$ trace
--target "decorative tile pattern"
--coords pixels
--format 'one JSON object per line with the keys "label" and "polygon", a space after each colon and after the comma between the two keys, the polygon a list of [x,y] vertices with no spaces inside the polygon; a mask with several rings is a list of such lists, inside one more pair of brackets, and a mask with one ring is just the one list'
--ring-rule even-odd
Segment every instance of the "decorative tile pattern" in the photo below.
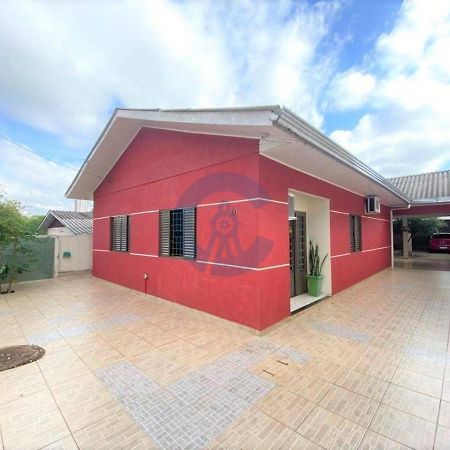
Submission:
{"label": "decorative tile pattern", "polygon": [[[30,336],[27,340],[29,344],[44,345],[48,343],[58,341],[64,338],[66,338],[83,335],[93,331],[100,331],[122,325],[139,320],[138,316],[131,314],[122,314],[114,316],[110,319],[106,319],[98,321],[92,324],[86,324],[60,329],[62,330],[56,330],[45,333]],[[63,322],[71,320],[70,316],[62,316],[58,319]]]}
{"label": "decorative tile pattern", "polygon": [[274,385],[259,377],[232,365],[227,359],[223,358],[203,369],[190,374],[164,389],[148,378],[129,362],[113,364],[96,372],[115,399],[128,410],[135,420],[160,448],[203,448],[237,419],[253,404],[270,392]]}
{"label": "decorative tile pattern", "polygon": [[369,341],[370,337],[368,334],[362,333],[343,326],[331,323],[321,322],[315,324],[314,328],[318,331],[347,339],[357,342],[366,343]]}

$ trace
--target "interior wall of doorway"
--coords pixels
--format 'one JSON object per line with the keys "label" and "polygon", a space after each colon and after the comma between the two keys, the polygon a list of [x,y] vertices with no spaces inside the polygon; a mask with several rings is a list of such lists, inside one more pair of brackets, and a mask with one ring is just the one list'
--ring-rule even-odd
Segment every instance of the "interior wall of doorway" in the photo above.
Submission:
{"label": "interior wall of doorway", "polygon": [[[324,275],[322,287],[322,294],[331,295],[332,291],[331,265],[330,250],[330,203],[329,199],[289,189],[289,195],[294,196],[294,207],[295,211],[306,212],[306,245],[308,253],[310,239],[314,243],[318,244],[321,257],[328,253],[328,256],[324,264],[322,274]],[[309,263],[309,258],[306,258],[308,265]]]}

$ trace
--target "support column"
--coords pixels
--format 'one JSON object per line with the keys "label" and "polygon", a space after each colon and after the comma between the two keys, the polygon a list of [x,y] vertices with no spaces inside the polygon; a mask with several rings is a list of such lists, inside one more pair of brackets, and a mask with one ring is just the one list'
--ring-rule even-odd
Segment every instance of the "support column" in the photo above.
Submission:
{"label": "support column", "polygon": [[403,257],[405,258],[409,258],[409,244],[408,240],[409,236],[408,225],[408,218],[406,217],[402,217],[402,233],[403,253]]}

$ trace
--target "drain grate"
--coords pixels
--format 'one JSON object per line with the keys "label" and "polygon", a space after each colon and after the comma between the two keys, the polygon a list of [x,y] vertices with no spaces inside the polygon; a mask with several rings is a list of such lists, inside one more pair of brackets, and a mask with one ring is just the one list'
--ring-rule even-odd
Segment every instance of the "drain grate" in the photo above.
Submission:
{"label": "drain grate", "polygon": [[43,357],[45,353],[44,349],[38,346],[34,345],[20,345],[14,346],[0,348],[0,372],[33,362]]}

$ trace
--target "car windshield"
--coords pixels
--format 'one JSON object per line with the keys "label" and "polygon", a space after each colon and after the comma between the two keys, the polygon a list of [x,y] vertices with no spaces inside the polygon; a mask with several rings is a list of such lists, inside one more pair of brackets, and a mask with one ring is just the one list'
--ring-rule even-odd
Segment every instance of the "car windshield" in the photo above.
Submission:
{"label": "car windshield", "polygon": [[432,239],[450,239],[450,233],[437,233],[432,235]]}

